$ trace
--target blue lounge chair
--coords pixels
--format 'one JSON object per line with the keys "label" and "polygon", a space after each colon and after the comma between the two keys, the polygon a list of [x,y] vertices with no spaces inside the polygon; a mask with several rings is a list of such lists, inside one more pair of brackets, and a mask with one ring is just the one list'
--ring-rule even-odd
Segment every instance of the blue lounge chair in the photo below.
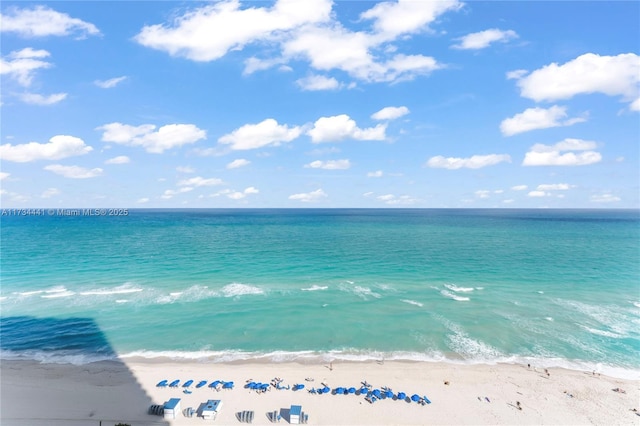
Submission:
{"label": "blue lounge chair", "polygon": [[180,382],[180,380],[175,380],[169,384],[169,387],[173,388],[178,387],[178,386]]}
{"label": "blue lounge chair", "polygon": [[187,381],[183,384],[183,388],[187,388],[191,386],[193,384],[194,380],[189,380]]}
{"label": "blue lounge chair", "polygon": [[431,404],[431,401],[425,396],[423,396],[423,400],[428,404]]}
{"label": "blue lounge chair", "polygon": [[157,387],[167,387],[168,383],[168,380],[163,380],[159,382],[156,386]]}
{"label": "blue lounge chair", "polygon": [[305,385],[303,384],[295,384],[293,387],[293,391],[296,391],[304,389]]}
{"label": "blue lounge chair", "polygon": [[206,385],[207,384],[207,380],[203,380],[199,382],[196,386],[196,388],[200,388]]}

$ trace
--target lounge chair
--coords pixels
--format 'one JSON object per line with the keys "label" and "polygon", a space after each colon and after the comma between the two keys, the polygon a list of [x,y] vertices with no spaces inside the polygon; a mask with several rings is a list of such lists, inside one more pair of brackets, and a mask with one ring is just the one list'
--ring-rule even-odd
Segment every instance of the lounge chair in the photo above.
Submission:
{"label": "lounge chair", "polygon": [[207,380],[203,380],[199,382],[196,386],[196,388],[200,388],[206,385],[207,384]]}
{"label": "lounge chair", "polygon": [[189,387],[193,384],[194,380],[190,380],[186,381],[183,385],[184,388],[188,388]]}
{"label": "lounge chair", "polygon": [[180,382],[180,380],[175,380],[169,384],[169,387],[173,388],[178,387],[178,386]]}
{"label": "lounge chair", "polygon": [[168,380],[163,380],[159,382],[156,386],[157,387],[167,387],[168,383]]}

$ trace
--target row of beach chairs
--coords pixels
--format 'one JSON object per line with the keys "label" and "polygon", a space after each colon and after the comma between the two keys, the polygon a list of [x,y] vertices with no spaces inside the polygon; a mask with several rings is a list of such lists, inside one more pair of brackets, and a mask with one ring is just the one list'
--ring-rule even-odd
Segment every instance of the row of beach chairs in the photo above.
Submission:
{"label": "row of beach chairs", "polygon": [[[225,389],[234,389],[234,381],[229,381],[215,380],[210,383],[208,387],[212,389],[218,390]],[[178,379],[171,382],[167,380],[163,380],[157,383],[156,387],[163,388],[169,387],[170,388],[176,388],[180,387],[181,381]],[[206,386],[208,382],[207,380],[202,380],[195,385],[195,388],[201,388]],[[181,386],[186,389],[189,388],[194,384],[194,380],[188,380]]]}

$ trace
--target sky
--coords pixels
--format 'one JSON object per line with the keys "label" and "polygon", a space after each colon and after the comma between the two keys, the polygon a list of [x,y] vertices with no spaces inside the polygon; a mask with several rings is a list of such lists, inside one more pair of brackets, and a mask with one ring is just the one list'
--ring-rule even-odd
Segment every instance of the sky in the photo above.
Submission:
{"label": "sky", "polygon": [[640,2],[436,1],[225,0],[208,2],[146,1],[2,2],[0,6],[0,179],[1,207],[168,208],[640,208]]}

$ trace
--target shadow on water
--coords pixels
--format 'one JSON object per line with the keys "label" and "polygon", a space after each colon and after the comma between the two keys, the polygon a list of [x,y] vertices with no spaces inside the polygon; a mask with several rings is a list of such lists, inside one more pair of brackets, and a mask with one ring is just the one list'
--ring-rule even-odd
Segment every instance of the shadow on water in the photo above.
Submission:
{"label": "shadow on water", "polygon": [[125,363],[121,361],[94,320],[90,318],[41,318],[28,316],[0,317],[0,349],[1,353],[0,372],[0,422],[3,426],[48,425],[56,426],[61,425],[113,426],[118,424],[139,425],[168,425],[164,418],[146,413],[152,404],[161,404],[165,401],[153,401]]}

